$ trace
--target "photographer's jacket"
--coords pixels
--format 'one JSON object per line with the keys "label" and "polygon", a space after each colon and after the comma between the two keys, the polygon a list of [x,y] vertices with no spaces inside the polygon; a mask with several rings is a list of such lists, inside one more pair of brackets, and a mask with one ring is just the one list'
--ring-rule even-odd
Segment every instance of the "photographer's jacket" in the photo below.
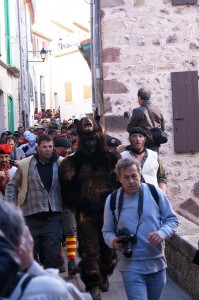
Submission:
{"label": "photographer's jacket", "polygon": [[[147,237],[152,231],[158,231],[163,237],[165,239],[173,235],[177,229],[178,225],[178,219],[163,191],[157,187],[156,187],[159,197],[159,203],[157,204],[152,195],[147,184],[143,184],[143,212],[140,219],[141,223],[138,229],[137,236],[137,243],[133,247],[133,254],[131,258],[127,258],[119,251],[120,262],[119,266],[121,271],[122,270],[132,269],[142,273],[149,273],[156,272],[165,268],[166,268],[166,262],[164,252],[164,243],[161,243],[154,247],[150,246]],[[135,233],[138,222],[138,211],[139,191],[134,195],[128,195],[124,193],[123,205],[117,227],[119,229],[126,227],[133,234]],[[113,248],[113,240],[117,234],[117,230],[114,224],[114,219],[113,214],[110,208],[110,194],[106,201],[104,216],[104,224],[102,230],[106,244],[111,248]],[[117,206],[120,192],[120,188],[117,193],[115,215],[118,220],[118,211]]]}

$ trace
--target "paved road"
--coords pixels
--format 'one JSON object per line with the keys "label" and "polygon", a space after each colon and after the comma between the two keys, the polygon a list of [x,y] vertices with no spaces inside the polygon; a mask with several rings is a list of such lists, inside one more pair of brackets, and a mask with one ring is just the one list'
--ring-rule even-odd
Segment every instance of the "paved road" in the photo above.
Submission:
{"label": "paved road", "polygon": [[[113,275],[110,278],[110,288],[108,292],[104,293],[101,294],[103,300],[127,300],[123,285],[119,271],[116,268]],[[192,298],[185,293],[182,289],[169,278],[167,278],[167,283],[164,290],[162,295],[161,300],[191,300]],[[73,282],[80,290],[84,291],[84,286],[78,274],[73,279],[69,279],[67,275],[67,270],[66,273],[62,273],[61,275],[65,280]]]}

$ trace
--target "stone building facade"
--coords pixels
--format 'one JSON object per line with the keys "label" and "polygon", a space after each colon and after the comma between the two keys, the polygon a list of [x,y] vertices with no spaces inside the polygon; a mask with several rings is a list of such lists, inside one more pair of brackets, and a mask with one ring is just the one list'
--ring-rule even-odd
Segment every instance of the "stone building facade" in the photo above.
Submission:
{"label": "stone building facade", "polygon": [[106,131],[113,135],[122,139],[124,145],[128,143],[128,136],[125,130],[127,121],[123,116],[124,111],[131,111],[138,106],[137,99],[137,90],[144,85],[152,90],[151,100],[159,106],[166,120],[166,130],[169,140],[167,144],[161,146],[160,155],[168,176],[168,194],[174,207],[182,214],[191,220],[199,215],[199,152],[191,153],[176,153],[174,149],[174,135],[171,72],[198,71],[199,67],[199,5],[173,5],[173,0],[100,0],[100,9],[101,40],[102,46],[101,50],[103,82],[103,111]]}

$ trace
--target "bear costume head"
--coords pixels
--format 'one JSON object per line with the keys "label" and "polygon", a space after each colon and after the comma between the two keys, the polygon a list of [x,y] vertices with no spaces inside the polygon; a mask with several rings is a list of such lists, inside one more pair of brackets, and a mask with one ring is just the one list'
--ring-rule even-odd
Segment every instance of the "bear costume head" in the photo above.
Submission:
{"label": "bear costume head", "polygon": [[80,120],[75,120],[75,124],[77,127],[78,142],[78,146],[77,151],[80,152],[88,153],[93,154],[97,152],[108,152],[108,149],[106,145],[106,140],[101,126],[100,123],[91,117],[84,117]]}

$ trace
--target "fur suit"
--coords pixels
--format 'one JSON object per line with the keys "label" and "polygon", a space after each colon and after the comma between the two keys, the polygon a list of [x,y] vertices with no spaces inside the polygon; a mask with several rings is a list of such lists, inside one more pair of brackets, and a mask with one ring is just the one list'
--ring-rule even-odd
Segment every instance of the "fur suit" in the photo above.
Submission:
{"label": "fur suit", "polygon": [[[118,187],[118,182],[114,170],[117,160],[116,155],[108,151],[105,141],[105,137],[102,131],[100,124],[91,118],[83,118],[77,125],[78,143],[78,147],[76,152],[62,161],[60,168],[61,191],[63,200],[63,205],[75,211],[77,224],[77,233],[79,245],[78,252],[81,259],[80,265],[81,271],[81,278],[85,285],[88,292],[95,286],[99,286],[107,279],[107,275],[112,274],[116,262],[113,250],[105,244],[101,231],[103,223],[103,214],[106,197],[114,190]],[[87,144],[94,141],[95,145],[94,149],[90,149]]]}

